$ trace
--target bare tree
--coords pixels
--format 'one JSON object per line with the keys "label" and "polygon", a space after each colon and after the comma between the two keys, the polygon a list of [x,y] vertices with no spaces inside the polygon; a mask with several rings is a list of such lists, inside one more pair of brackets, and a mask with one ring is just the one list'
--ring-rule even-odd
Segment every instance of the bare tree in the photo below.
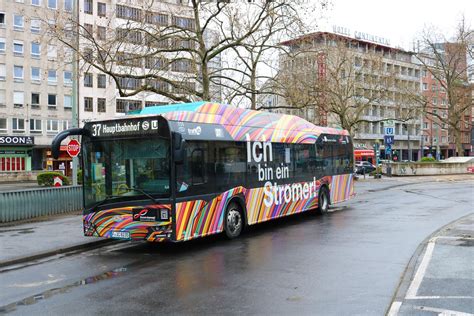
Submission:
{"label": "bare tree", "polygon": [[[384,62],[383,51],[375,49],[374,45],[362,53],[357,50],[358,45],[356,40],[336,38],[328,38],[327,44],[313,45],[315,38],[309,37],[287,45],[298,45],[297,53],[291,53],[284,58],[278,80],[280,94],[286,98],[287,102],[285,107],[301,109],[313,107],[320,118],[317,124],[325,125],[324,114],[328,114],[328,120],[334,124],[347,130],[353,135],[360,129],[363,123],[373,123],[394,120],[412,123],[419,115],[419,104],[413,101],[419,93],[419,83],[400,80],[394,68],[389,68]],[[369,115],[370,112],[378,112],[374,109],[380,109],[378,116]]]}
{"label": "bare tree", "polygon": [[[242,70],[235,68],[227,70],[231,73],[224,78],[219,64],[222,54],[237,47],[242,47],[247,39],[262,31],[269,25],[268,21],[274,19],[275,12],[279,12],[289,6],[284,0],[270,1],[256,1],[249,4],[233,3],[226,1],[208,1],[190,0],[187,7],[180,6],[181,12],[177,12],[175,5],[160,3],[169,6],[170,15],[157,12],[155,0],[144,0],[140,8],[117,4],[115,14],[118,19],[109,19],[110,23],[106,28],[79,23],[76,18],[67,16],[56,16],[53,23],[49,23],[49,31],[55,39],[63,43],[71,49],[87,67],[92,67],[111,77],[115,82],[120,96],[127,97],[146,91],[164,96],[171,100],[177,101],[212,100],[212,85],[226,85],[237,73],[240,77]],[[245,12],[241,10],[251,10],[251,14],[247,13],[246,24],[239,19]]]}
{"label": "bare tree", "polygon": [[432,100],[426,99],[422,100],[425,112],[428,116],[435,119],[439,122],[448,126],[449,134],[453,136],[457,155],[463,156],[464,152],[462,144],[462,134],[468,132],[472,126],[471,119],[471,111],[472,103],[471,88],[468,83],[468,72],[473,71],[472,66],[467,63],[467,56],[473,54],[472,47],[473,30],[465,22],[464,17],[458,25],[455,36],[451,39],[446,38],[444,35],[431,28],[424,31],[421,40],[422,47],[421,52],[417,57],[421,64],[438,83],[447,96],[447,104],[434,105]]}
{"label": "bare tree", "polygon": [[[229,86],[231,92],[228,97],[229,101],[240,98],[248,99],[251,109],[256,109],[258,100],[257,98],[259,94],[265,93],[265,83],[273,79],[272,73],[275,71],[280,51],[285,50],[284,46],[278,44],[286,38],[292,38],[300,35],[304,33],[307,27],[301,17],[301,13],[306,11],[303,5],[305,1],[297,0],[295,1],[287,2],[277,7],[271,8],[271,13],[265,23],[264,27],[247,37],[239,47],[234,47],[233,51],[235,58],[231,58],[234,62],[232,68],[240,69],[240,80],[238,77],[234,78]],[[245,15],[241,17],[243,28],[234,30],[238,33],[244,33],[252,19]],[[320,0],[316,2],[321,4],[321,9],[325,8],[325,1]],[[317,5],[315,1],[313,8]]]}

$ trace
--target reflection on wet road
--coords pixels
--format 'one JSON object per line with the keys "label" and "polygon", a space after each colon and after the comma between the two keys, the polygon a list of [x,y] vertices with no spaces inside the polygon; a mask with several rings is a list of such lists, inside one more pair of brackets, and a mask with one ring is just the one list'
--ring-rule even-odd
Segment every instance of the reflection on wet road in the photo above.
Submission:
{"label": "reflection on wet road", "polygon": [[[409,188],[421,194],[406,192],[400,187],[377,191],[377,183],[371,184],[374,192],[361,194],[355,200],[345,203],[335,211],[323,216],[303,214],[251,227],[240,239],[228,241],[220,235],[181,244],[168,244],[124,243],[18,270],[0,273],[0,306],[14,314],[126,314],[139,311],[157,314],[317,314],[333,315],[348,314],[380,315],[385,312],[406,265],[418,245],[424,238],[443,225],[471,212],[472,200],[469,187],[460,182],[413,185]],[[37,287],[21,287],[21,285],[38,283]],[[47,279],[59,280],[52,284],[44,284]]]}

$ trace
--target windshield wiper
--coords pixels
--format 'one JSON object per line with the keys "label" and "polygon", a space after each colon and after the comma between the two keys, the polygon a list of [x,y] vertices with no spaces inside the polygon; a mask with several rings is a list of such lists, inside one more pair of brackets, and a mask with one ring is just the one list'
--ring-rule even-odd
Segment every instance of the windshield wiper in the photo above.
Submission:
{"label": "windshield wiper", "polygon": [[102,205],[108,201],[114,198],[120,197],[124,197],[120,195],[108,195],[102,200],[93,205],[90,209],[93,211],[98,207]]}
{"label": "windshield wiper", "polygon": [[131,187],[133,188],[123,188],[124,190],[131,191],[136,191],[141,193],[150,199],[152,202],[157,203],[158,203],[156,199],[153,196],[142,189],[135,187]]}

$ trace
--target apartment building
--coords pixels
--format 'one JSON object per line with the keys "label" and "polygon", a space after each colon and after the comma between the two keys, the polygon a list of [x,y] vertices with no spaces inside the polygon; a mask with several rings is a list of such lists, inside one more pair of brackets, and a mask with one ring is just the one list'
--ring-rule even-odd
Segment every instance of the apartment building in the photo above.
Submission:
{"label": "apartment building", "polygon": [[[472,152],[472,142],[471,140],[473,112],[472,105],[473,101],[472,94],[473,85],[470,81],[470,75],[473,70],[473,64],[466,46],[462,44],[452,43],[440,43],[435,45],[436,53],[443,56],[445,65],[442,67],[451,68],[449,72],[451,76],[456,76],[458,84],[457,86],[452,85],[447,88],[451,90],[452,97],[456,105],[450,105],[447,92],[445,88],[446,84],[444,80],[440,81],[443,71],[439,70],[441,67],[433,52],[428,49],[417,54],[425,66],[422,71],[422,92],[427,102],[426,112],[423,118],[422,135],[422,144],[425,155],[429,154],[440,159],[451,157],[456,155],[456,145],[455,134],[452,128],[448,123],[453,120],[457,121],[460,132],[460,141],[462,148],[462,155],[469,156]],[[454,111],[455,115],[450,117],[450,111]],[[436,76],[437,71],[440,75]]]}
{"label": "apartment building", "polygon": [[[290,40],[280,44],[288,47],[293,54],[281,55],[280,68],[287,72],[298,73],[299,69],[310,69],[309,73],[316,74],[314,84],[327,78],[331,65],[328,61],[335,54],[339,53],[336,48],[340,43],[347,48],[353,60],[352,69],[354,73],[355,89],[362,91],[359,95],[352,97],[369,100],[371,96],[378,95],[377,100],[364,107],[360,122],[353,132],[354,147],[360,149],[371,149],[377,146],[380,150],[380,157],[385,158],[384,136],[387,120],[397,118],[393,123],[395,144],[391,148],[400,160],[417,160],[419,156],[420,142],[421,119],[410,115],[415,105],[413,99],[407,95],[408,90],[415,94],[419,94],[421,81],[421,68],[415,61],[413,53],[388,46],[386,39],[376,42],[367,39],[378,39],[377,37],[361,36],[352,37],[348,34],[341,34],[329,32],[317,32],[295,39]],[[287,110],[281,107],[287,105],[287,101],[283,97],[275,98],[266,97],[262,102],[276,106],[275,112],[287,112],[299,115],[316,124],[325,126],[340,127],[338,116],[324,110],[326,94],[318,92],[317,107],[306,107],[301,110]],[[307,80],[300,84],[306,84]]]}
{"label": "apartment building", "polygon": [[[95,37],[98,43],[110,43],[111,37],[118,39],[122,44],[116,56],[116,67],[120,67],[124,74],[139,75],[155,72],[161,76],[178,81],[183,85],[195,90],[198,84],[196,77],[196,66],[188,56],[172,52],[147,56],[147,52],[152,51],[153,47],[157,47],[161,49],[174,48],[178,46],[187,47],[194,45],[192,41],[181,39],[161,41],[151,40],[142,33],[135,31],[131,25],[137,25],[141,28],[151,27],[156,34],[159,29],[175,25],[192,31],[195,25],[192,9],[178,0],[158,1],[146,3],[134,0],[79,0],[79,20],[82,27]],[[80,66],[79,83],[79,118],[80,124],[93,119],[102,119],[119,115],[145,107],[176,102],[164,95],[148,91],[144,91],[129,97],[121,97],[116,83],[113,79],[83,62]],[[134,91],[144,83],[142,79],[137,79],[130,77],[119,78],[119,86],[127,93]],[[145,83],[159,87],[166,93],[178,94],[185,93],[163,81],[147,78]],[[221,89],[218,85],[214,85],[211,90],[213,94],[213,100],[219,101],[221,97]],[[209,65],[212,71],[221,68],[221,58],[216,58]],[[205,35],[206,40],[210,42],[215,41],[216,35],[210,33]],[[90,43],[81,35],[80,44],[81,49]]]}
{"label": "apartment building", "polygon": [[52,23],[54,15],[71,15],[73,0],[18,0],[14,1],[0,0],[0,172],[13,172],[48,169],[63,170],[67,171],[70,167],[70,159],[63,150],[59,161],[53,161],[50,155],[50,145],[53,138],[59,131],[66,129],[71,125],[72,95],[72,82],[73,75],[71,65],[65,56],[68,52],[60,45],[47,35],[47,23]]}

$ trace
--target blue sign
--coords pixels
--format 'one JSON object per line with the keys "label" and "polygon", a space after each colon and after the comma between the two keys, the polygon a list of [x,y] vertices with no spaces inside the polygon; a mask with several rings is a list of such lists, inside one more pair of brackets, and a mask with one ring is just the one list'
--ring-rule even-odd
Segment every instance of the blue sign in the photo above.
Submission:
{"label": "blue sign", "polygon": [[390,135],[385,135],[384,138],[384,142],[385,146],[390,146],[394,144],[394,136]]}
{"label": "blue sign", "polygon": [[384,127],[385,135],[394,135],[394,127]]}

